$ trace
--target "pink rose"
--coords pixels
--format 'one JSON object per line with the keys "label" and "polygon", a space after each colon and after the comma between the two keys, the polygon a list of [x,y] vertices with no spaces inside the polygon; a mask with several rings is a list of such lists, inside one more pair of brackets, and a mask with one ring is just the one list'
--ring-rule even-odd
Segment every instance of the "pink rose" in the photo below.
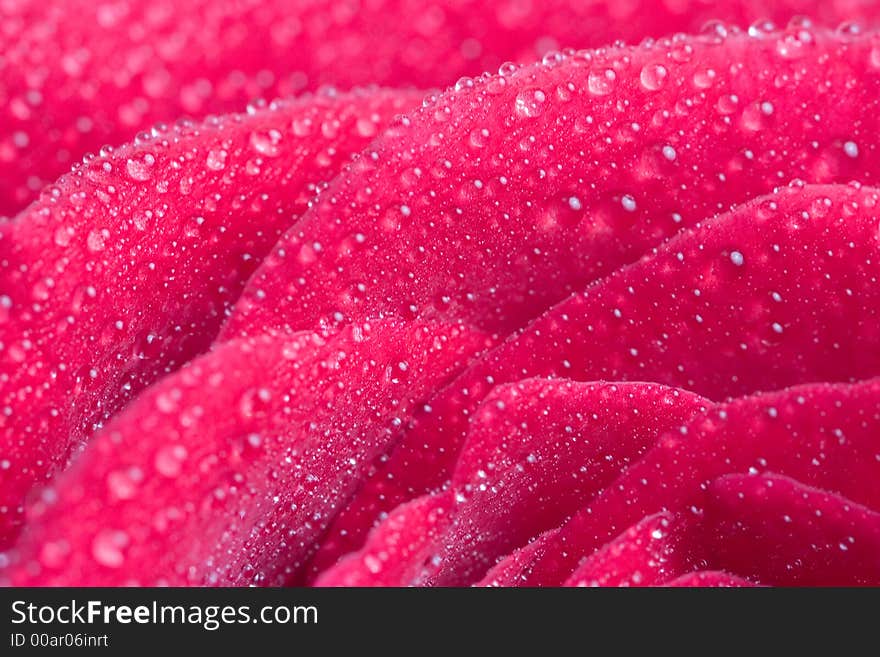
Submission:
{"label": "pink rose", "polygon": [[[16,585],[880,585],[880,37],[872,3],[13,2],[0,20],[0,212],[15,212],[74,160],[82,160],[0,228],[0,581]],[[299,95],[233,112],[250,96]],[[184,114],[217,115],[147,128]],[[695,34],[710,14],[731,23],[711,23]]]}

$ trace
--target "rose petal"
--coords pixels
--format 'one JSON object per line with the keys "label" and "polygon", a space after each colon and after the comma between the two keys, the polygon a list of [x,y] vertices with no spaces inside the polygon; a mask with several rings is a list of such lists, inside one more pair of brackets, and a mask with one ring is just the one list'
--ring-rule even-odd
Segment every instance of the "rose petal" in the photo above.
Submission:
{"label": "rose petal", "polygon": [[711,17],[747,23],[761,17],[785,22],[792,14],[805,13],[832,21],[877,18],[874,4],[852,0],[830,3],[813,0],[785,0],[768,7],[756,0],[728,0],[712,4],[691,0],[671,7],[648,0],[627,3],[550,0],[539,3],[487,3],[474,0],[444,0],[427,3],[409,0],[375,0],[368,3],[341,3],[334,1],[247,0],[236,2],[189,0],[118,1],[108,5],[85,0],[44,0],[5,3],[0,35],[0,108],[0,216],[14,212],[88,150],[124,141],[155,122],[185,115],[236,111],[253,97],[285,96],[328,83],[346,87],[370,83],[434,85],[452,84],[458,76],[496,68],[506,59],[529,61],[551,48],[563,46],[597,46],[619,38],[634,39],[696,29]]}
{"label": "rose petal", "polygon": [[752,587],[756,585],[750,581],[722,571],[699,571],[687,574],[664,584],[664,586],[673,587]]}
{"label": "rose petal", "polygon": [[[880,514],[839,495],[816,489],[788,478],[769,473],[761,476],[729,475],[715,480],[710,487],[709,501],[706,507],[706,519],[709,547],[712,551],[714,566],[776,585],[837,586],[880,585]],[[880,456],[880,439],[874,445]]]}
{"label": "rose petal", "polygon": [[[880,71],[870,63],[875,40],[866,36],[840,36],[801,27],[756,38],[743,35],[678,38],[630,48],[610,48],[482,79],[441,94],[378,139],[357,165],[338,178],[303,220],[287,234],[251,280],[222,335],[260,334],[272,329],[310,329],[322,322],[354,321],[379,314],[449,318],[506,335],[592,280],[632,261],[680,229],[796,178],[817,182],[878,179],[880,160],[870,156],[880,125],[877,91]],[[662,83],[645,83],[646,72],[660,65],[667,71]],[[800,38],[796,59],[779,54]]]}
{"label": "rose petal", "polygon": [[[518,587],[526,585],[527,569],[534,559],[536,555],[540,555],[546,547],[554,545],[560,528],[554,528],[538,536],[535,540],[516,550],[493,566],[486,575],[476,586],[489,587]],[[331,575],[335,569],[327,572]]]}
{"label": "rose petal", "polygon": [[93,438],[83,455],[31,506],[28,523],[6,577],[14,584],[50,585],[189,584],[281,584],[295,573],[338,508],[417,401],[456,370],[483,337],[458,328],[417,322],[404,325],[385,323],[349,327],[336,337],[305,333],[283,338],[234,341],[220,347],[149,389]]}
{"label": "rose petal", "polygon": [[[872,508],[880,507],[880,379],[854,385],[812,385],[739,400],[711,409],[678,432],[671,433],[562,527],[554,543],[533,556],[532,563],[524,568],[526,583],[550,585],[566,580],[581,556],[590,554],[624,528],[662,509],[682,509],[697,513],[706,504],[705,485],[724,474],[771,471],[794,478],[806,485],[823,488]],[[755,522],[767,517],[763,511],[752,511]],[[874,571],[869,567],[861,573],[870,578]]]}
{"label": "rose petal", "polygon": [[62,179],[42,200],[0,229],[0,386],[0,450],[8,464],[0,494],[0,545],[15,531],[23,495],[33,483],[51,475],[66,459],[69,449],[142,388],[207,349],[244,282],[281,233],[305,210],[315,191],[397,113],[417,102],[418,93],[375,90],[304,98],[245,116],[233,115],[194,126],[173,129],[94,160]]}
{"label": "rose petal", "polygon": [[418,581],[432,565],[424,558],[434,542],[441,539],[448,524],[455,505],[453,497],[449,492],[418,498],[394,510],[371,534],[367,545],[357,556],[343,560],[335,567],[322,573],[318,581],[320,586],[400,586],[407,582]]}
{"label": "rose petal", "polygon": [[689,572],[692,568],[687,557],[687,546],[680,547],[683,521],[665,511],[647,517],[625,531],[619,536],[588,557],[571,575],[565,582],[563,586],[657,586]]}
{"label": "rose petal", "polygon": [[[652,446],[660,434],[685,423],[708,406],[706,400],[687,392],[651,384],[632,383],[610,384],[535,379],[494,389],[475,415],[451,484],[456,504],[447,511],[446,526],[414,532],[419,545],[401,546],[393,535],[394,546],[382,541],[389,533],[382,525],[401,522],[389,519],[380,525],[366,549],[353,559],[385,584],[463,585],[477,581],[498,558],[546,530],[557,526],[616,478],[622,469]],[[339,552],[324,546],[313,566],[319,572],[332,563]],[[378,555],[388,555],[392,571],[381,575],[370,566],[379,564]],[[406,570],[399,567],[401,559],[412,563]],[[449,499],[449,490],[435,497]],[[397,574],[412,578],[395,581]],[[409,520],[417,526],[419,518]],[[342,568],[353,571],[349,563]]]}
{"label": "rose petal", "polygon": [[688,388],[713,399],[818,380],[843,381],[880,374],[880,334],[877,315],[880,299],[874,263],[880,262],[877,198],[875,190],[836,186],[794,188],[753,202],[680,236],[633,266],[624,269],[553,308],[524,331],[487,355],[427,404],[431,412],[420,412],[390,457],[383,461],[339,520],[331,535],[347,532],[349,545],[356,545],[356,537],[381,511],[436,487],[449,478],[474,409],[494,385],[531,376],[559,375],[581,380],[610,379],[648,380]]}

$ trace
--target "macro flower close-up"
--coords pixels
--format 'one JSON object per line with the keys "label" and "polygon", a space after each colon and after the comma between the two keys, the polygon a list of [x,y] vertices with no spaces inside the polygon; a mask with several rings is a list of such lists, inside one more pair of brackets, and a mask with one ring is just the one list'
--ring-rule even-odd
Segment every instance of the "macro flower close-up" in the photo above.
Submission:
{"label": "macro flower close-up", "polygon": [[8,586],[425,586],[456,587],[661,586],[665,587],[880,586],[880,5],[868,0],[494,0],[0,0],[0,584]]}

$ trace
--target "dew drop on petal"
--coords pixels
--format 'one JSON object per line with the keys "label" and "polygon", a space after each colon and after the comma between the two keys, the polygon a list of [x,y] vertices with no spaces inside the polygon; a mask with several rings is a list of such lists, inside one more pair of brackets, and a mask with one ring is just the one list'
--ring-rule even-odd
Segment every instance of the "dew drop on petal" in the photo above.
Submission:
{"label": "dew drop on petal", "polygon": [[604,96],[610,94],[615,86],[616,74],[611,68],[599,71],[592,71],[588,77],[588,89],[593,95],[600,96]]}
{"label": "dew drop on petal", "polygon": [[249,139],[249,143],[254,150],[267,157],[275,157],[280,153],[279,145],[282,135],[278,130],[274,130],[252,132]]}
{"label": "dew drop on petal", "polygon": [[155,157],[148,153],[143,155],[127,159],[126,164],[126,170],[128,174],[133,180],[140,181],[148,181],[152,176],[152,168],[155,164]]}
{"label": "dew drop on petal", "polygon": [[143,478],[143,472],[138,468],[133,466],[129,468],[125,468],[113,471],[108,474],[106,479],[108,488],[112,496],[119,500],[131,499],[135,494],[139,484]]}
{"label": "dew drop on petal", "polygon": [[167,445],[160,448],[155,455],[154,464],[158,472],[164,476],[171,478],[177,477],[181,472],[183,463],[187,456],[187,449],[181,445]]}
{"label": "dew drop on petal", "polygon": [[93,252],[99,252],[105,249],[106,243],[106,238],[109,237],[109,232],[105,230],[92,229],[89,233],[86,240],[88,249]]}
{"label": "dew drop on petal", "polygon": [[122,530],[102,529],[94,537],[91,545],[92,555],[96,562],[108,568],[118,568],[122,566],[125,560],[123,549],[129,544],[129,536]]}
{"label": "dew drop on petal", "polygon": [[544,109],[544,104],[546,100],[546,95],[542,90],[532,88],[521,91],[516,97],[515,106],[516,113],[522,117],[533,118],[541,115]]}
{"label": "dew drop on petal", "polygon": [[640,76],[640,81],[643,87],[649,91],[656,91],[662,88],[668,75],[668,71],[663,65],[657,64],[648,64],[641,69]]}
{"label": "dew drop on petal", "polygon": [[212,150],[207,154],[206,165],[210,170],[218,171],[225,168],[227,154],[225,150]]}

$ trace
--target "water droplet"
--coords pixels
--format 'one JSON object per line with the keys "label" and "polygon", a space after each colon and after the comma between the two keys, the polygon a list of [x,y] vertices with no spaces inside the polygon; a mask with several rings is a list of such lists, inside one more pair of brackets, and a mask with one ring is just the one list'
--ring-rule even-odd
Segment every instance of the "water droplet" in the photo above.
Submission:
{"label": "water droplet", "polygon": [[763,38],[773,33],[776,29],[776,27],[773,22],[766,19],[761,19],[749,25],[747,32],[750,37],[755,38]]}
{"label": "water droplet", "polygon": [[880,69],[880,43],[876,43],[871,49],[869,55],[869,63],[872,67],[876,69]]}
{"label": "water droplet", "polygon": [[855,142],[851,141],[844,142],[843,148],[846,155],[851,158],[856,158],[859,154],[859,147]]}
{"label": "water droplet", "polygon": [[543,90],[532,88],[522,90],[517,96],[515,103],[515,109],[517,114],[524,117],[531,118],[537,117],[543,112],[546,96]]}
{"label": "water droplet", "polygon": [[642,85],[646,90],[653,91],[659,90],[664,84],[668,74],[667,70],[663,65],[657,64],[648,64],[642,68],[640,75],[640,80]]}
{"label": "water droplet", "polygon": [[486,146],[490,134],[489,130],[485,128],[475,129],[470,133],[470,142],[473,147],[478,148],[482,148]]}
{"label": "water droplet", "polygon": [[634,212],[637,208],[637,204],[635,198],[631,195],[627,194],[622,197],[621,202],[624,209],[628,212]]}
{"label": "water droplet", "polygon": [[376,135],[378,131],[378,127],[376,123],[369,118],[363,117],[356,120],[356,130],[359,136],[366,138],[372,137]]}
{"label": "water droplet", "polygon": [[732,251],[729,256],[731,261],[734,265],[738,267],[744,265],[744,257],[742,253],[738,251]]}
{"label": "water droplet", "polygon": [[99,229],[94,229],[89,232],[86,240],[88,249],[93,252],[99,252],[105,249],[106,243],[106,239],[111,235],[107,229],[97,230]]}
{"label": "water droplet", "polygon": [[313,126],[313,122],[311,118],[301,118],[299,117],[292,120],[291,127],[294,134],[298,137],[305,137],[312,133]]}
{"label": "water droplet", "polygon": [[138,485],[143,479],[143,472],[137,467],[134,466],[126,469],[117,470],[110,472],[107,476],[107,485],[111,495],[120,500],[131,499],[135,495]]}
{"label": "water droplet", "polygon": [[206,159],[206,166],[210,169],[216,171],[224,169],[227,156],[227,152],[224,150],[210,150]]}
{"label": "water droplet", "polygon": [[64,247],[68,246],[75,232],[73,228],[69,226],[61,226],[54,231],[53,240],[56,245],[60,247]]}
{"label": "water droplet", "polygon": [[699,70],[693,74],[693,83],[696,88],[701,89],[708,89],[713,85],[717,74],[713,69],[706,69],[702,70]]}
{"label": "water droplet", "polygon": [[167,445],[160,448],[155,455],[154,462],[157,471],[164,476],[171,478],[177,477],[180,473],[184,462],[187,456],[187,451],[185,447],[181,445]]}
{"label": "water droplet", "polygon": [[499,67],[498,72],[500,76],[507,77],[513,75],[517,71],[519,67],[517,64],[510,62],[505,62]]}
{"label": "water droplet", "polygon": [[726,94],[719,97],[716,105],[720,114],[724,115],[728,115],[732,114],[736,111],[739,101],[738,97],[735,95],[730,95]]}
{"label": "water droplet", "polygon": [[273,129],[266,131],[256,131],[251,133],[249,140],[251,147],[259,153],[267,157],[276,157],[279,153],[279,146],[282,136],[278,130]]}
{"label": "water droplet", "polygon": [[182,394],[180,390],[175,388],[168,391],[160,392],[156,397],[155,403],[158,410],[163,413],[169,414],[177,411]]}
{"label": "water droplet", "polygon": [[126,169],[129,176],[136,181],[146,181],[150,179],[152,175],[152,168],[155,164],[155,158],[151,153],[147,153],[140,156],[127,159],[126,164]]}
{"label": "water droplet", "polygon": [[119,530],[103,529],[96,534],[92,541],[91,547],[93,558],[100,564],[106,567],[113,568],[118,568],[123,565],[125,558],[123,550],[129,543],[129,536],[123,531]]}
{"label": "water droplet", "polygon": [[615,86],[616,78],[616,73],[611,69],[605,69],[601,71],[591,71],[588,77],[588,89],[593,95],[600,96],[604,96],[610,94]]}
{"label": "water droplet", "polygon": [[62,568],[67,561],[67,557],[70,551],[70,546],[68,542],[62,539],[58,541],[49,541],[44,544],[40,551],[40,560],[47,568]]}

